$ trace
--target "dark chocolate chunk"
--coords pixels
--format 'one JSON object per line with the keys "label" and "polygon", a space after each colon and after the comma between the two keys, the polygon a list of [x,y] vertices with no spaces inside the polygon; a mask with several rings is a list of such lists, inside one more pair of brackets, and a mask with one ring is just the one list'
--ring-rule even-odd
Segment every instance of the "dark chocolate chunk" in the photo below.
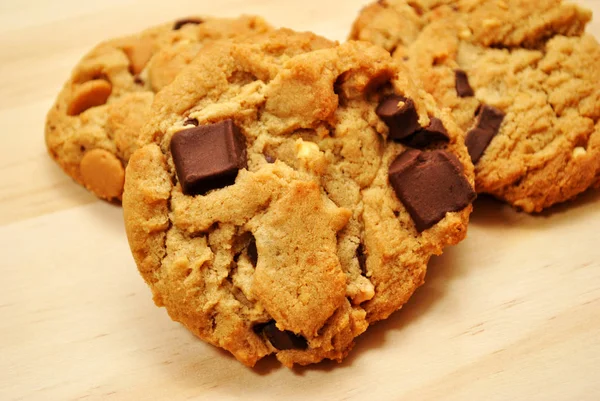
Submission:
{"label": "dark chocolate chunk", "polygon": [[267,322],[265,323],[258,323],[253,325],[252,329],[257,335],[261,335],[265,327],[271,323],[272,322]]}
{"label": "dark chocolate chunk", "polygon": [[367,270],[366,263],[367,257],[364,252],[364,247],[362,243],[358,245],[357,252],[357,257],[361,271],[362,275],[366,277],[367,275]]}
{"label": "dark chocolate chunk", "polygon": [[469,83],[468,77],[465,71],[461,70],[455,70],[456,82],[456,90],[459,97],[474,97],[474,91]]}
{"label": "dark chocolate chunk", "polygon": [[249,244],[247,250],[247,254],[251,262],[254,266],[257,266],[258,256],[257,250],[256,243],[254,238],[253,237]]}
{"label": "dark chocolate chunk", "polygon": [[376,111],[377,115],[389,126],[389,137],[392,139],[403,139],[413,134],[422,128],[419,124],[419,116],[417,112],[413,101],[402,96],[393,95],[384,99],[379,105]]}
{"label": "dark chocolate chunk", "polygon": [[430,124],[429,126],[418,131],[409,137],[401,141],[403,143],[409,146],[421,149],[426,147],[436,142],[449,142],[449,135],[441,120],[435,117],[430,119]]}
{"label": "dark chocolate chunk", "polygon": [[482,105],[477,112],[477,120],[474,128],[471,129],[467,134],[465,142],[473,163],[477,163],[489,145],[492,139],[496,136],[499,131],[505,116],[505,114],[500,110],[494,107],[486,105]]}
{"label": "dark chocolate chunk", "polygon": [[301,336],[297,335],[290,331],[282,331],[277,328],[274,320],[265,324],[262,324],[255,326],[254,331],[258,333],[262,332],[274,347],[280,350],[287,350],[296,349],[305,350],[308,346],[306,339]]}
{"label": "dark chocolate chunk", "polygon": [[173,27],[173,30],[177,30],[181,29],[184,25],[191,24],[197,25],[202,23],[205,22],[201,19],[197,18],[185,18],[187,19],[183,19],[176,21]]}
{"label": "dark chocolate chunk", "polygon": [[275,163],[276,159],[276,158],[271,155],[267,153],[265,153],[264,156],[267,163],[271,164]]}
{"label": "dark chocolate chunk", "polygon": [[175,134],[171,141],[171,150],[179,181],[185,194],[192,195],[203,194],[210,190],[225,187],[233,184],[239,170],[247,167],[245,138],[231,119],[214,124],[205,125],[181,131]]}
{"label": "dark chocolate chunk", "polygon": [[199,121],[195,118],[189,118],[184,121],[184,125],[192,125],[197,127],[199,125]]}
{"label": "dark chocolate chunk", "polygon": [[418,150],[409,150],[398,156],[389,169],[389,180],[396,194],[411,216],[418,231],[421,232],[432,227],[444,218],[447,212],[453,212],[460,211],[471,203],[477,197],[475,192],[465,177],[458,159],[454,155],[443,150],[425,152]]}
{"label": "dark chocolate chunk", "polygon": [[344,73],[344,74],[339,75],[334,83],[334,93],[339,96],[343,93],[343,84],[344,84],[348,74]]}

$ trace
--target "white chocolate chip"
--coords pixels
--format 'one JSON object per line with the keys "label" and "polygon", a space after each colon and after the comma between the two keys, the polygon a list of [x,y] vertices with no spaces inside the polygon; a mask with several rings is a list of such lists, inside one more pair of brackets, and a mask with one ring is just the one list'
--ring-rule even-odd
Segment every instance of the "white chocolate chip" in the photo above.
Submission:
{"label": "white chocolate chip", "polygon": [[308,159],[316,157],[320,151],[318,145],[313,142],[306,142],[300,139],[295,143],[297,156],[300,159]]}
{"label": "white chocolate chip", "polygon": [[576,147],[573,151],[573,158],[577,158],[585,156],[587,153],[586,149],[582,147]]}
{"label": "white chocolate chip", "polygon": [[498,4],[499,7],[505,10],[508,10],[509,8],[507,2],[504,0],[498,0],[497,4]]}
{"label": "white chocolate chip", "polygon": [[482,25],[487,28],[491,28],[496,27],[501,25],[500,21],[496,19],[485,19],[482,21]]}
{"label": "white chocolate chip", "polygon": [[375,293],[373,284],[369,280],[365,280],[360,283],[361,287],[356,294],[352,299],[352,304],[357,305],[370,300],[374,297]]}
{"label": "white chocolate chip", "polygon": [[320,151],[319,147],[316,143],[302,140],[303,139],[298,139],[295,143],[295,150],[297,159],[299,160],[306,169],[319,173],[323,171],[325,167],[326,162],[324,153]]}
{"label": "white chocolate chip", "polygon": [[472,34],[472,32],[467,28],[463,28],[459,33],[459,38],[465,40],[471,38]]}

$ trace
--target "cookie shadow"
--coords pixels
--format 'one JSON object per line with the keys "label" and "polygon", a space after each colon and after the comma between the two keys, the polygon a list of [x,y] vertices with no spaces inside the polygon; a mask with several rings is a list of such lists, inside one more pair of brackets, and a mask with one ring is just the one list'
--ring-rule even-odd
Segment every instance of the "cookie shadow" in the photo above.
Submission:
{"label": "cookie shadow", "polygon": [[51,157],[44,153],[39,159],[39,163],[41,164],[40,172],[43,176],[44,181],[51,184],[50,188],[53,192],[53,197],[61,198],[65,198],[74,205],[82,204],[81,205],[92,203],[98,199],[64,172],[61,168]]}
{"label": "cookie shadow", "polygon": [[584,218],[587,210],[595,206],[596,203],[600,202],[600,191],[591,189],[572,200],[555,205],[539,213],[530,214],[519,210],[491,196],[483,194],[478,197],[474,204],[474,210],[471,216],[470,224],[476,227],[493,228],[526,228],[539,229],[541,224],[549,224],[558,225],[567,220],[571,220],[575,218]]}
{"label": "cookie shadow", "polygon": [[473,205],[473,212],[470,218],[470,223],[472,226],[491,227],[496,227],[500,226],[504,227],[517,226],[521,224],[531,216],[529,215],[518,211],[509,205],[489,195],[484,194],[480,194]]}
{"label": "cookie shadow", "polygon": [[533,217],[540,219],[559,218],[557,217],[579,212],[584,210],[599,202],[600,202],[600,191],[595,189],[590,189],[579,195],[573,200],[556,205],[541,212],[533,215]]}
{"label": "cookie shadow", "polygon": [[401,339],[401,332],[419,321],[430,309],[443,300],[451,281],[457,278],[465,272],[465,267],[460,264],[459,257],[461,250],[461,246],[448,247],[443,255],[432,257],[428,266],[426,281],[424,285],[417,289],[410,299],[401,310],[397,311],[387,319],[369,326],[368,330],[356,339],[356,345],[347,358],[340,363],[328,360],[315,365],[311,365],[303,367],[295,367],[292,372],[301,376],[312,371],[323,371],[327,372],[336,369],[343,369],[351,367],[365,354],[374,349],[384,347],[390,337],[394,337],[394,341],[398,341],[398,335]]}

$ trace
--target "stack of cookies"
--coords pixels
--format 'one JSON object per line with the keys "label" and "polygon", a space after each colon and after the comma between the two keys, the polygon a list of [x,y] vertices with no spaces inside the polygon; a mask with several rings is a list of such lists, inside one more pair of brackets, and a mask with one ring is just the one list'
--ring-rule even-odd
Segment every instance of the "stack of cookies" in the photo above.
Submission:
{"label": "stack of cookies", "polygon": [[368,326],[400,309],[424,281],[429,258],[464,240],[476,193],[488,193],[526,212],[538,212],[600,184],[600,46],[583,31],[592,14],[560,0],[537,2],[521,0],[383,0],[366,7],[356,20],[348,42],[340,44],[313,34],[273,28],[257,16],[228,19],[192,17],[100,44],[81,60],[47,117],[46,137],[49,153],[73,179],[104,200],[122,202],[129,243],[141,275],[152,290],[154,301],[201,339],[227,350],[248,367],[272,353],[285,365],[318,363],[324,359],[342,360]]}

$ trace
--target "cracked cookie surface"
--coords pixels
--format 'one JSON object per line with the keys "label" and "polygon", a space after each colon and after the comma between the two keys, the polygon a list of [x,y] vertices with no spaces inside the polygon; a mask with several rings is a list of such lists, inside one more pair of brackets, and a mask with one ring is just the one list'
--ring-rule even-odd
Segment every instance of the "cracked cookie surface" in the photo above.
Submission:
{"label": "cracked cookie surface", "polygon": [[[324,359],[342,360],[353,347],[354,339],[372,324],[399,309],[423,282],[429,257],[464,239],[473,198],[473,169],[459,129],[448,114],[438,110],[432,98],[413,84],[406,70],[380,48],[359,41],[339,45],[312,34],[279,29],[249,42],[220,44],[205,51],[157,96],[141,139],[145,144],[133,154],[127,169],[123,206],[129,242],[139,270],[153,292],[155,302],[201,339],[227,350],[248,367],[272,353],[285,365],[316,363]],[[418,150],[403,143],[418,135]],[[401,121],[411,121],[413,128],[409,133]]]}
{"label": "cracked cookie surface", "polygon": [[180,70],[208,43],[218,40],[242,38],[268,31],[270,27],[261,19],[256,17],[243,17],[236,19],[224,19],[201,17],[193,17],[149,29],[137,35],[111,40],[98,45],[83,58],[74,69],[70,78],[63,88],[47,117],[45,133],[47,147],[51,156],[66,173],[98,197],[109,200],[121,200],[123,190],[125,167],[137,144],[137,138],[147,117],[155,93],[172,81]]}
{"label": "cracked cookie surface", "polygon": [[[592,13],[575,5],[557,0],[542,2],[519,0],[414,0],[383,0],[365,8],[355,23],[350,38],[365,40],[385,47],[396,60],[402,61],[421,82],[422,87],[434,96],[440,106],[449,108],[465,136],[475,163],[477,192],[490,194],[528,212],[538,212],[557,203],[569,200],[591,187],[600,185],[600,68],[600,47],[594,38],[583,33]],[[501,122],[498,127],[482,122],[481,107],[490,106]]]}

